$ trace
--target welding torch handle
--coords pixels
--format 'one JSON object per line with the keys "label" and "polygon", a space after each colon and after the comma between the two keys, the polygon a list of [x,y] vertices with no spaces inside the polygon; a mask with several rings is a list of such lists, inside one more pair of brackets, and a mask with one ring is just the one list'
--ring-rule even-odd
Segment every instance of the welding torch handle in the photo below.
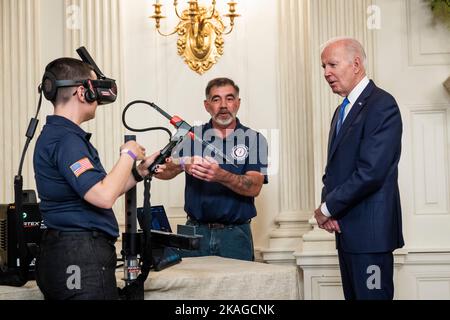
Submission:
{"label": "welding torch handle", "polygon": [[157,166],[165,163],[166,159],[171,156],[172,151],[175,146],[176,146],[178,142],[176,141],[170,141],[160,152],[160,154],[148,168],[149,171],[152,176],[155,172]]}

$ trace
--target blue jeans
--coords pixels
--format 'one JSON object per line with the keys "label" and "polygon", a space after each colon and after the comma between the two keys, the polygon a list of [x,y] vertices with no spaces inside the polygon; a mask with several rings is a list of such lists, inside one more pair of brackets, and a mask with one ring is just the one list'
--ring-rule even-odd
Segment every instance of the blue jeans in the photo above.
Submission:
{"label": "blue jeans", "polygon": [[187,257],[210,256],[212,255],[241,260],[254,261],[254,250],[250,223],[246,223],[237,225],[228,225],[221,227],[216,227],[210,228],[207,224],[203,224],[196,221],[188,220],[186,225],[196,226],[196,234],[204,236],[200,241],[200,248],[197,250],[180,250],[180,255],[183,257]]}
{"label": "blue jeans", "polygon": [[46,300],[115,300],[119,299],[115,273],[117,258],[115,247],[115,239],[111,238],[100,232],[61,232],[54,230],[45,230],[36,263],[36,281]]}

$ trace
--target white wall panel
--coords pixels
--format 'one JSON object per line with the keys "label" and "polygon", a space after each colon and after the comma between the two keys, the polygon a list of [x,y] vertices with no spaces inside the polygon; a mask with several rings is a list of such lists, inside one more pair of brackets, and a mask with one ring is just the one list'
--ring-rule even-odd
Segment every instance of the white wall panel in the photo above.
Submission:
{"label": "white wall panel", "polygon": [[[450,75],[450,56],[445,55],[448,44],[448,32],[432,24],[429,6],[418,0],[379,0],[375,3],[380,6],[383,19],[383,26],[376,34],[376,66],[379,85],[395,97],[402,113],[403,125],[402,155],[399,166],[399,184],[401,196],[403,216],[403,225],[406,247],[410,249],[419,248],[424,251],[436,248],[446,249],[450,248],[449,190],[448,186],[449,174],[448,162],[449,158],[449,117],[450,97],[441,83]],[[425,37],[432,45],[423,46]],[[422,61],[411,59],[414,55]],[[444,60],[434,61],[438,56]],[[418,46],[422,42],[422,47]]]}
{"label": "white wall panel", "polygon": [[419,276],[416,279],[416,283],[418,295],[417,299],[424,300],[446,300],[450,299],[450,274],[441,274],[443,275],[435,274],[431,275],[431,274]]}
{"label": "white wall panel", "polygon": [[312,300],[343,300],[344,298],[342,289],[342,285],[340,276],[336,276],[334,277],[330,276],[326,277],[321,277],[317,276],[311,278],[312,284]]}
{"label": "white wall panel", "polygon": [[411,66],[432,65],[450,65],[450,43],[447,29],[445,25],[433,21],[432,13],[429,9],[429,3],[421,0],[410,0],[406,2],[408,30],[408,34],[409,62]]}
{"label": "white wall panel", "polygon": [[447,129],[448,125],[447,120],[448,117],[446,108],[441,110],[423,111],[416,110],[412,112],[412,142],[414,165],[414,172],[413,176],[415,197],[414,196],[415,210],[415,214],[448,214],[448,166]]}

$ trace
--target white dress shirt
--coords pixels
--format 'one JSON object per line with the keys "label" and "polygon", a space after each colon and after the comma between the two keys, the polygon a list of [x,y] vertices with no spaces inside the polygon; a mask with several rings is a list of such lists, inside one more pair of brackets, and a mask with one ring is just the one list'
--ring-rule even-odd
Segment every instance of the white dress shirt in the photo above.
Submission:
{"label": "white dress shirt", "polygon": [[[344,118],[342,124],[343,125],[347,116],[349,113],[352,107],[369,83],[370,82],[367,76],[365,76],[355,87],[350,93],[347,97],[350,103],[347,106],[344,114]],[[328,217],[332,217],[326,205],[325,201],[321,206],[321,210],[324,215]]]}

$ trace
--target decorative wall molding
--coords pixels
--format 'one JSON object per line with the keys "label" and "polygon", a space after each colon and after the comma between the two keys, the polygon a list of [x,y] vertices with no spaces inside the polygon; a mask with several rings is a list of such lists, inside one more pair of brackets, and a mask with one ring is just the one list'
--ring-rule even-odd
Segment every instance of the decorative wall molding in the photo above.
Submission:
{"label": "decorative wall molding", "polygon": [[448,190],[448,175],[449,171],[448,166],[448,120],[449,116],[447,108],[435,108],[417,109],[411,110],[411,125],[413,169],[414,196],[414,214],[419,215],[430,215],[449,214],[448,201],[449,201]]}
{"label": "decorative wall molding", "polygon": [[[406,245],[409,251],[413,248],[424,250],[447,250],[450,242],[450,235],[447,231],[450,227],[449,210],[450,203],[449,188],[449,152],[448,143],[450,139],[449,133],[450,115],[449,109],[450,104],[432,102],[426,104],[422,103],[406,104],[401,105],[403,117],[404,128],[402,158],[399,168],[399,184],[401,195],[404,226],[403,227]],[[428,69],[426,72],[431,73]]]}
{"label": "decorative wall molding", "polygon": [[450,299],[450,251],[438,251],[430,249],[428,252],[422,251],[410,251],[405,257],[404,262],[397,274],[396,281],[396,290],[398,293],[397,298],[402,299],[439,300],[444,299],[446,300]]}
{"label": "decorative wall molding", "polygon": [[450,43],[448,40],[448,28],[443,24],[434,24],[431,11],[427,2],[420,0],[405,0],[405,12],[407,21],[407,25],[409,60],[409,66],[415,66],[438,65],[450,65]]}
{"label": "decorative wall molding", "polygon": [[342,284],[340,276],[330,276],[326,277],[322,276],[312,276],[311,279],[311,300],[343,300]]}
{"label": "decorative wall molding", "polygon": [[418,295],[418,299],[423,300],[438,300],[445,299],[450,297],[450,272],[448,272],[440,275],[438,274],[429,275],[431,274],[416,277],[416,283]]}
{"label": "decorative wall molding", "polygon": [[[38,98],[37,89],[41,75],[39,68],[40,62],[40,16],[39,1],[19,0],[12,1],[8,0],[0,0],[0,128],[0,142],[2,149],[0,156],[0,203],[8,203],[13,202],[13,185],[14,177],[17,173],[21,154],[26,140],[25,135],[30,118],[35,116]],[[31,159],[35,140],[30,145],[25,161],[22,174],[24,179],[24,189],[35,189],[34,176]]]}
{"label": "decorative wall molding", "polygon": [[[303,253],[297,257],[297,263],[303,272],[304,290],[304,300],[340,300],[344,298],[337,252],[334,250],[329,252]],[[408,269],[406,269],[406,261],[408,257],[408,253],[403,250],[398,250],[394,252],[394,277],[395,299],[405,299],[409,291],[400,290],[406,287],[411,280],[407,275]],[[425,270],[429,267],[420,265],[421,270]],[[445,262],[448,268],[450,265],[450,259]]]}

